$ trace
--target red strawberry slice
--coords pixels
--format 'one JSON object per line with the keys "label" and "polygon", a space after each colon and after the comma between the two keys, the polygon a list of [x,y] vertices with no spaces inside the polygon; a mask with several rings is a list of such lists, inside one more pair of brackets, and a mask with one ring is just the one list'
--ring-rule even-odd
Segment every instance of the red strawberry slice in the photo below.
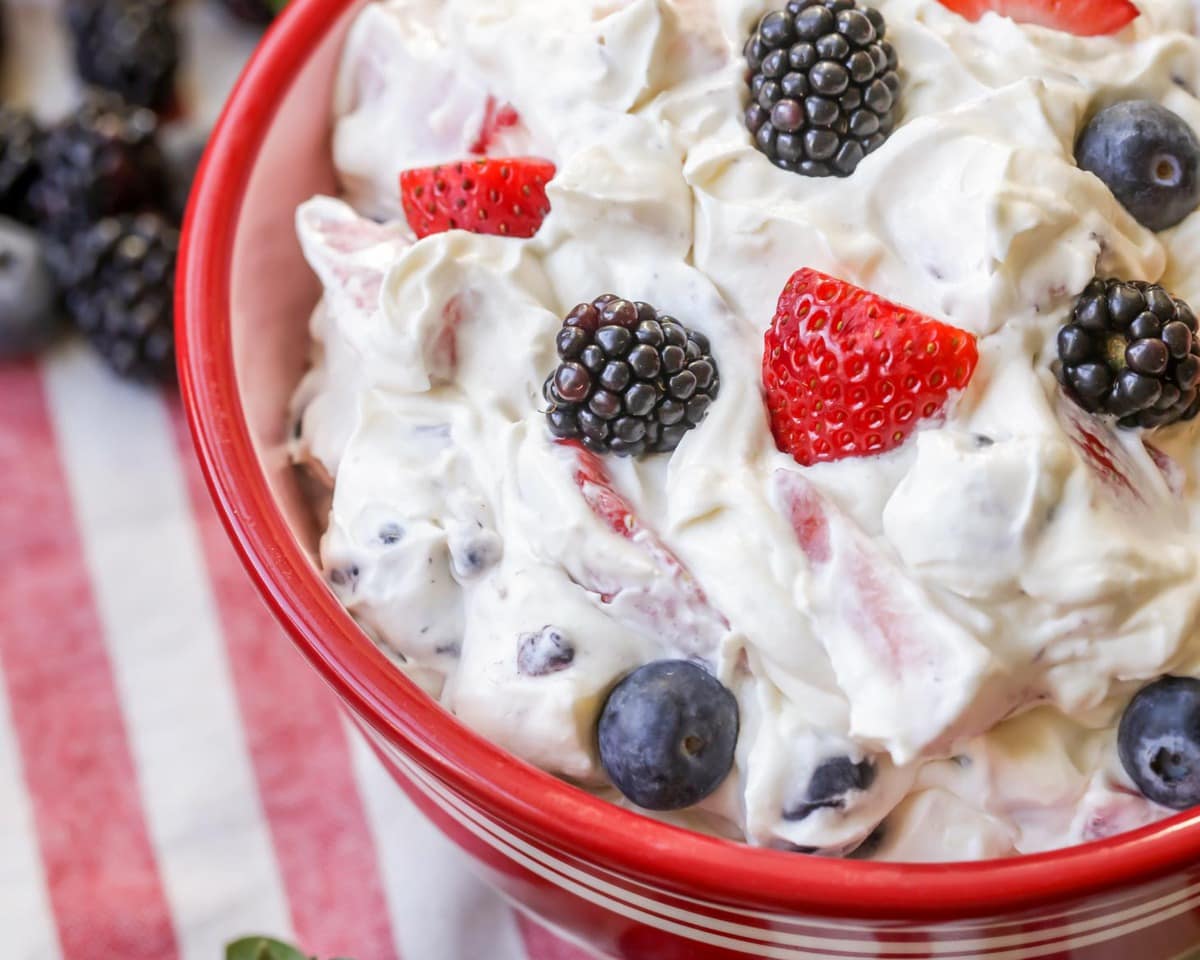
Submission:
{"label": "red strawberry slice", "polygon": [[900,446],[923,420],[940,415],[953,391],[966,387],[979,360],[973,335],[896,304],[846,282],[805,267],[792,276],[782,292],[771,328],[766,332],[762,375],[776,445],[803,465],[882,453]]}
{"label": "red strawberry slice", "polygon": [[478,136],[469,151],[474,155],[482,156],[487,154],[496,140],[504,130],[517,126],[520,122],[520,117],[516,109],[509,104],[500,105],[494,97],[488,96],[485,106],[485,113]]}
{"label": "red strawberry slice", "polygon": [[1110,34],[1119,31],[1139,15],[1138,9],[1128,0],[939,0],[944,6],[971,21],[977,21],[986,13],[991,11],[1020,23],[1037,25],[1081,36],[1094,36]]}
{"label": "red strawberry slice", "polygon": [[550,209],[545,187],[557,170],[552,162],[538,158],[482,158],[439,166],[403,171],[400,176],[401,199],[408,223],[419,238],[456,229],[482,234],[529,238],[536,234]]}
{"label": "red strawberry slice", "polygon": [[790,524],[808,564],[808,594],[813,598],[809,615],[829,655],[839,685],[849,700],[853,733],[881,742],[899,763],[985,729],[1011,709],[1012,703],[1003,683],[994,682],[992,658],[982,644],[934,603],[930,595],[799,472],[779,469],[773,479],[777,507]]}
{"label": "red strawberry slice", "polygon": [[559,441],[559,446],[571,452],[573,459],[571,466],[573,480],[591,511],[615,533],[638,546],[651,561],[657,572],[653,582],[619,582],[602,573],[590,572],[588,582],[579,584],[599,596],[605,604],[621,606],[623,614],[680,651],[710,657],[715,655],[718,644],[729,628],[728,620],[711,605],[705,592],[688,568],[660,538],[636,516],[628,502],[615,488],[600,457],[572,441]]}

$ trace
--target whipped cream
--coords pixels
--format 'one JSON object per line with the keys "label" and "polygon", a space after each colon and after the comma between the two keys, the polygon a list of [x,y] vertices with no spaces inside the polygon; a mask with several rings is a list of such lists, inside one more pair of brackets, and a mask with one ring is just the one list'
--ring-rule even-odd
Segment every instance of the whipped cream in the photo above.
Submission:
{"label": "whipped cream", "polygon": [[[971,24],[931,0],[880,0],[904,80],[902,123],[849,179],[809,179],[779,170],[755,150],[742,122],[745,85],[741,47],[767,0],[387,0],[364,8],[350,34],[335,87],[333,152],[345,196],[313,198],[296,215],[304,252],[326,287],[311,323],[315,360],[294,401],[302,428],[293,452],[333,489],[320,561],[337,596],[398,665],[456,716],[517,756],[621,803],[597,763],[593,728],[606,692],[633,667],[664,657],[700,657],[738,697],[742,723],[735,767],[720,791],[672,820],[763,846],[904,860],[953,860],[1033,852],[1110,835],[1168,815],[1136,793],[1115,755],[1115,722],[1138,686],[1169,671],[1200,674],[1196,427],[1184,423],[1142,437],[1088,416],[1060,397],[1050,367],[1057,330],[1093,275],[1166,282],[1177,296],[1200,302],[1200,216],[1158,235],[1143,229],[1073,157],[1073,142],[1089,114],[1118,99],[1156,99],[1200,129],[1200,49],[1185,2],[1143,0],[1139,19],[1115,37],[1081,38],[988,15]],[[774,447],[760,390],[762,338],[785,280],[802,265],[824,270],[977,335],[981,363],[948,414],[890,454],[804,468]],[[551,442],[540,387],[555,364],[554,336],[567,310],[606,291],[652,303],[710,338],[723,386],[707,418],[671,455],[604,463],[644,531],[627,539],[593,513],[575,480],[577,452]],[[531,241],[449,232],[416,242],[400,211],[397,174],[409,168],[460,159],[477,150],[552,159],[551,214]],[[814,805],[812,773],[829,760],[871,766],[870,785]],[[574,650],[566,667],[529,669],[533,642]]]}

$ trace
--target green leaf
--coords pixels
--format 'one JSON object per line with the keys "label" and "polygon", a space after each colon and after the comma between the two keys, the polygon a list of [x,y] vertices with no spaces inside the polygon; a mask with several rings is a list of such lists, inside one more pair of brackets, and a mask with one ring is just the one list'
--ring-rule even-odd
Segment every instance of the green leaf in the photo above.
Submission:
{"label": "green leaf", "polygon": [[310,958],[293,947],[274,939],[258,936],[252,936],[241,939],[229,944],[226,951],[226,960],[310,960]]}
{"label": "green leaf", "polygon": [[267,0],[268,4],[277,16],[286,7],[289,0]]}

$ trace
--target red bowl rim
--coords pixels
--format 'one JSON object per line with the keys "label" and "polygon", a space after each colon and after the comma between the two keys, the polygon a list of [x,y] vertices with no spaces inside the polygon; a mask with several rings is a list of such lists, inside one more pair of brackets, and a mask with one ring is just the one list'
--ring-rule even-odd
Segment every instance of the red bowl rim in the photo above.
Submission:
{"label": "red bowl rim", "polygon": [[459,723],[411,683],[368,643],[309,562],[273,498],[239,402],[230,334],[231,261],[239,213],[258,151],[287,90],[328,29],[357,0],[294,0],[267,33],[242,75],[209,142],[185,222],[177,285],[177,333],[181,389],[195,445],[213,500],[244,563],[270,607],[296,643],[353,712],[450,787],[512,829],[590,863],[707,901],[801,914],[936,921],[1012,912],[1129,887],[1181,871],[1200,862],[1200,813],[1187,814],[1117,837],[1038,855],[957,864],[894,864],[819,858],[750,847],[672,827],[608,803],[522,762]]}

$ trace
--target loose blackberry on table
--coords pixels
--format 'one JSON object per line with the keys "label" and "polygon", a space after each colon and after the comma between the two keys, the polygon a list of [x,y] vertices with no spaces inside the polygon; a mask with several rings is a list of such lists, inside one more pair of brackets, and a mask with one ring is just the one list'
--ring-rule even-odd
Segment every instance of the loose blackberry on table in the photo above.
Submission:
{"label": "loose blackberry on table", "polygon": [[1200,408],[1200,342],[1197,338],[1197,319],[1187,303],[1170,295],[1163,287],[1145,282],[1095,279],[1076,301],[1072,319],[1059,330],[1057,375],[1070,397],[1088,412],[1117,416],[1120,427],[1152,428],[1195,417]]}
{"label": "loose blackberry on table", "polygon": [[595,452],[632,456],[673,451],[686,433],[702,421],[719,390],[719,375],[706,338],[649,305],[608,294],[572,309],[555,339],[560,363],[543,385],[551,433],[560,438],[578,440]]}
{"label": "loose blackberry on table", "polygon": [[33,223],[34,217],[30,201],[30,189],[38,177],[38,152],[42,134],[35,120],[26,112],[8,105],[0,105],[0,215],[26,223]]}
{"label": "loose blackberry on table", "polygon": [[882,144],[897,124],[901,87],[895,50],[885,38],[885,20],[876,9],[857,4],[854,0],[793,0],[785,8],[765,14],[745,45],[750,95],[744,119],[758,149],[780,168],[808,176],[850,176],[863,158]]}
{"label": "loose blackberry on table", "polygon": [[173,0],[70,0],[65,10],[73,41],[76,67],[83,81],[117,93],[131,104],[157,109],[165,108],[172,100],[175,76],[179,61],[179,36],[173,21]]}
{"label": "loose blackberry on table", "polygon": [[157,142],[158,123],[155,114],[148,109],[130,106],[113,93],[91,89],[75,112],[46,132],[38,152],[40,176],[30,189],[30,200],[44,232],[62,241],[106,216],[162,207],[165,199],[166,179],[163,157]]}
{"label": "loose blackberry on table", "polygon": [[173,313],[174,272],[180,232],[157,212],[106,218],[75,238],[70,248],[73,271],[66,294],[67,309],[75,325],[117,373],[137,380],[170,381],[174,376]]}
{"label": "loose blackberry on table", "polygon": [[235,17],[244,22],[252,24],[264,25],[271,22],[274,17],[286,4],[287,0],[223,0],[223,4]]}

